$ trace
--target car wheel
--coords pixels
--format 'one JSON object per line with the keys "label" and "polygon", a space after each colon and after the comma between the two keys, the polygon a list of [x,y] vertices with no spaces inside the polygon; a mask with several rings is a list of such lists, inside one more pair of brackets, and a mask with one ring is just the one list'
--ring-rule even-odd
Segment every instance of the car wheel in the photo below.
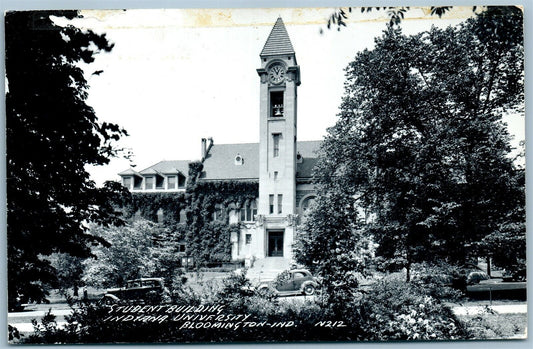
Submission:
{"label": "car wheel", "polygon": [[303,293],[306,295],[313,295],[315,292],[315,287],[311,284],[307,284],[309,285],[304,286]]}
{"label": "car wheel", "polygon": [[264,286],[265,287],[259,287],[256,292],[260,296],[266,296],[268,293],[268,287]]}
{"label": "car wheel", "polygon": [[100,304],[107,305],[109,305],[118,304],[120,300],[119,299],[118,297],[111,295],[104,295],[102,299],[100,300]]}

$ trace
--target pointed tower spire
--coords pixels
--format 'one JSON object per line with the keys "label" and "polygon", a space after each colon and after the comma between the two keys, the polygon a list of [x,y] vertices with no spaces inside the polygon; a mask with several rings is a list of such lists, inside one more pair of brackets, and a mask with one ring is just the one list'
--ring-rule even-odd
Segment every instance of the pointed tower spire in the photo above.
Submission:
{"label": "pointed tower spire", "polygon": [[260,57],[263,57],[275,55],[294,55],[295,53],[291,42],[284,24],[282,18],[279,16],[261,52]]}

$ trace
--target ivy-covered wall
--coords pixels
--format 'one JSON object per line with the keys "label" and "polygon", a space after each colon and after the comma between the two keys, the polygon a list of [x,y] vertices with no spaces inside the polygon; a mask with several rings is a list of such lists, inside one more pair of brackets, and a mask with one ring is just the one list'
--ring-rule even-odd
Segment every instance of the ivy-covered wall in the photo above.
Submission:
{"label": "ivy-covered wall", "polygon": [[[123,209],[126,217],[133,219],[137,214],[154,222],[158,222],[158,211],[162,209],[163,217],[163,222],[174,234],[174,238],[185,242],[188,255],[193,257],[197,263],[202,264],[231,261],[231,233],[240,231],[240,223],[229,224],[229,217],[232,210],[239,210],[244,207],[252,200],[257,199],[259,191],[258,182],[245,182],[232,180],[212,182],[203,182],[197,180],[202,170],[202,164],[197,162],[189,165],[189,179],[186,192],[152,193],[134,193],[123,201]],[[183,209],[186,214],[186,223],[180,218],[180,213]]]}
{"label": "ivy-covered wall", "polygon": [[[187,225],[187,243],[192,255],[199,261],[231,261],[231,245],[230,238],[232,232],[239,232],[240,224],[229,224],[229,215],[232,210],[239,210],[247,205],[251,200],[255,200],[258,196],[259,191],[258,182],[219,181],[221,182],[199,182],[189,188],[188,196]],[[216,211],[216,220],[213,219]]]}

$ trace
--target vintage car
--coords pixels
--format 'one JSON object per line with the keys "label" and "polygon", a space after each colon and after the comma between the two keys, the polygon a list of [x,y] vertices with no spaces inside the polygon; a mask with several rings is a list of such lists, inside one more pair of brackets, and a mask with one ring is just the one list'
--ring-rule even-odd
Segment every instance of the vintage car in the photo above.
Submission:
{"label": "vintage car", "polygon": [[256,289],[259,294],[266,294],[270,292],[277,296],[296,295],[314,295],[319,285],[317,280],[308,270],[302,269],[294,269],[292,270],[286,271],[281,274],[274,280],[270,282],[260,284]]}
{"label": "vintage car", "polygon": [[169,297],[169,291],[165,288],[163,278],[139,278],[141,279],[128,280],[126,283],[126,287],[122,288],[116,288],[108,289],[102,299],[103,304],[130,303],[158,303],[165,302]]}

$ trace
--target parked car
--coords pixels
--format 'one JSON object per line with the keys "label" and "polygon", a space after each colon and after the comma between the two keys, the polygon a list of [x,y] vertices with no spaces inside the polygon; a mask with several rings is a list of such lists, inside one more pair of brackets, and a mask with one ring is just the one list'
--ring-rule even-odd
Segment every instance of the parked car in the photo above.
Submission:
{"label": "parked car", "polygon": [[142,303],[157,303],[166,302],[169,298],[169,290],[164,286],[164,282],[162,278],[139,278],[141,279],[128,280],[126,283],[126,287],[122,288],[114,288],[108,289],[102,299],[102,302],[106,304],[127,303],[139,302]]}
{"label": "parked car", "polygon": [[515,266],[514,268],[510,270],[506,270],[503,274],[503,281],[506,282],[525,282],[527,278],[527,271],[525,267],[526,266]]}
{"label": "parked car", "polygon": [[257,288],[257,293],[264,294],[271,292],[278,296],[285,295],[298,295],[302,294],[307,295],[313,295],[319,287],[319,284],[317,280],[308,270],[302,269],[295,269],[286,271],[279,275],[276,280],[266,283],[260,284]]}

